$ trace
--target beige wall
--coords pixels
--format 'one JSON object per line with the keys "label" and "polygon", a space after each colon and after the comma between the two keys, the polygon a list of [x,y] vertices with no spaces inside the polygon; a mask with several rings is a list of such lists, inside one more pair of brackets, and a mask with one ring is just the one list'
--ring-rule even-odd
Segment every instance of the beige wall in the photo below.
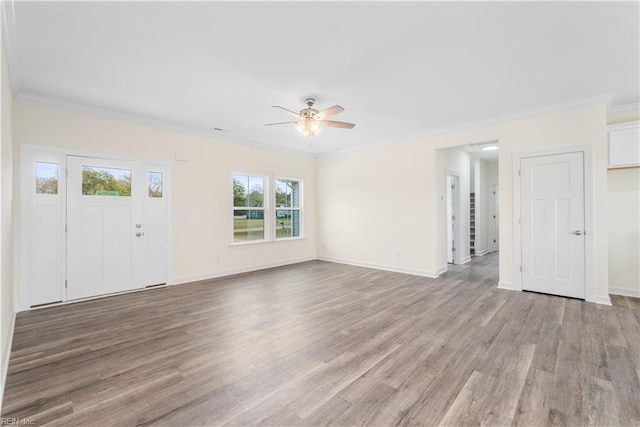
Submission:
{"label": "beige wall", "polygon": [[0,325],[0,349],[1,353],[0,368],[1,372],[0,385],[0,405],[1,405],[6,373],[5,369],[8,363],[14,313],[14,293],[13,218],[12,173],[13,158],[11,125],[12,121],[12,94],[5,53],[4,44],[0,40],[1,72],[1,81],[0,96],[1,100],[0,111],[1,116],[0,165],[1,182],[0,189],[0,238],[1,242],[0,251],[0,308],[1,312]]}
{"label": "beige wall", "polygon": [[318,159],[318,202],[319,210],[318,255],[324,258],[427,274],[437,274],[442,258],[438,216],[439,196],[436,157],[436,149],[458,146],[483,141],[498,140],[500,145],[499,161],[500,201],[500,283],[506,287],[515,286],[514,268],[513,159],[514,154],[562,147],[589,146],[592,152],[593,186],[594,199],[591,204],[594,216],[593,247],[596,262],[588,264],[594,284],[587,294],[590,299],[608,303],[607,225],[606,136],[606,105],[604,101],[569,109],[411,141],[376,146],[329,156]]}
{"label": "beige wall", "polygon": [[[28,102],[16,101],[14,105],[14,139],[19,144],[58,147],[128,157],[171,161],[173,169],[172,237],[173,269],[172,280],[177,283],[316,258],[315,226],[315,159],[306,157],[256,148],[245,145],[223,142],[210,138],[192,135],[88,113],[61,109]],[[231,208],[231,173],[238,172],[270,173],[304,180],[305,239],[238,246],[230,246]],[[177,151],[188,156],[187,162],[173,160]],[[186,217],[186,221],[177,221],[178,217]]]}

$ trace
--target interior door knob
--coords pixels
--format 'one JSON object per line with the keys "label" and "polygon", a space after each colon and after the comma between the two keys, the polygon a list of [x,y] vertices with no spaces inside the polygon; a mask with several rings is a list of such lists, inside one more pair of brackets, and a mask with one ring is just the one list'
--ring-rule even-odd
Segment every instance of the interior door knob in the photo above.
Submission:
{"label": "interior door knob", "polygon": [[576,235],[581,235],[584,233],[580,230],[575,230],[574,233]]}
{"label": "interior door knob", "polygon": [[145,234],[141,232],[137,232],[136,235],[138,237],[140,237],[144,235]]}

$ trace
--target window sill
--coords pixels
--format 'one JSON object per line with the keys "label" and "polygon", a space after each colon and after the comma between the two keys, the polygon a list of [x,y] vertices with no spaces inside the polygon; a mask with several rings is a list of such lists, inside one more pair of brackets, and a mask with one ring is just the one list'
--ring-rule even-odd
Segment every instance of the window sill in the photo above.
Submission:
{"label": "window sill", "polygon": [[290,242],[295,241],[306,240],[306,237],[302,236],[301,237],[281,238],[276,239],[272,240],[258,240],[254,241],[236,242],[229,243],[228,247],[237,247],[257,245],[268,244],[283,242]]}

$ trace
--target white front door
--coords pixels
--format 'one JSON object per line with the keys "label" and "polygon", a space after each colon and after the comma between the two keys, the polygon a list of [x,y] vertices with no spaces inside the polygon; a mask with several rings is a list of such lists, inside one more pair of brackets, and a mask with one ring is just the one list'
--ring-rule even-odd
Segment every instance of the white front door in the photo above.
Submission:
{"label": "white front door", "polygon": [[522,289],[526,290],[579,298],[585,298],[585,238],[584,171],[584,156],[582,152],[525,158],[521,159],[521,216],[522,250]]}
{"label": "white front door", "polygon": [[[67,156],[67,300],[82,298],[130,290],[164,282],[166,275],[166,265],[164,253],[165,230],[164,199],[162,195],[163,170],[159,167],[151,167],[145,163],[74,156]],[[160,197],[154,196],[151,187],[153,174],[160,174]]]}

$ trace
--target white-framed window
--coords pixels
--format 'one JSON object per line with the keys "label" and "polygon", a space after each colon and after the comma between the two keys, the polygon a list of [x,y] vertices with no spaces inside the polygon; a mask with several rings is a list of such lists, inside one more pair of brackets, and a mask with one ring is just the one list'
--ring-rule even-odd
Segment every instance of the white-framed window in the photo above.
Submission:
{"label": "white-framed window", "polygon": [[240,174],[233,174],[233,242],[238,243],[256,241],[263,241],[267,239],[265,224],[265,201],[269,199],[265,197],[265,190],[267,182],[267,177],[258,175]]}
{"label": "white-framed window", "polygon": [[274,233],[275,239],[302,237],[302,213],[301,209],[302,203],[302,183],[300,180],[277,178],[274,181],[275,211],[275,218]]}
{"label": "white-framed window", "polygon": [[232,190],[233,208],[231,245],[266,242],[290,239],[299,239],[303,237],[303,183],[301,179],[286,178],[252,173],[232,173]]}

